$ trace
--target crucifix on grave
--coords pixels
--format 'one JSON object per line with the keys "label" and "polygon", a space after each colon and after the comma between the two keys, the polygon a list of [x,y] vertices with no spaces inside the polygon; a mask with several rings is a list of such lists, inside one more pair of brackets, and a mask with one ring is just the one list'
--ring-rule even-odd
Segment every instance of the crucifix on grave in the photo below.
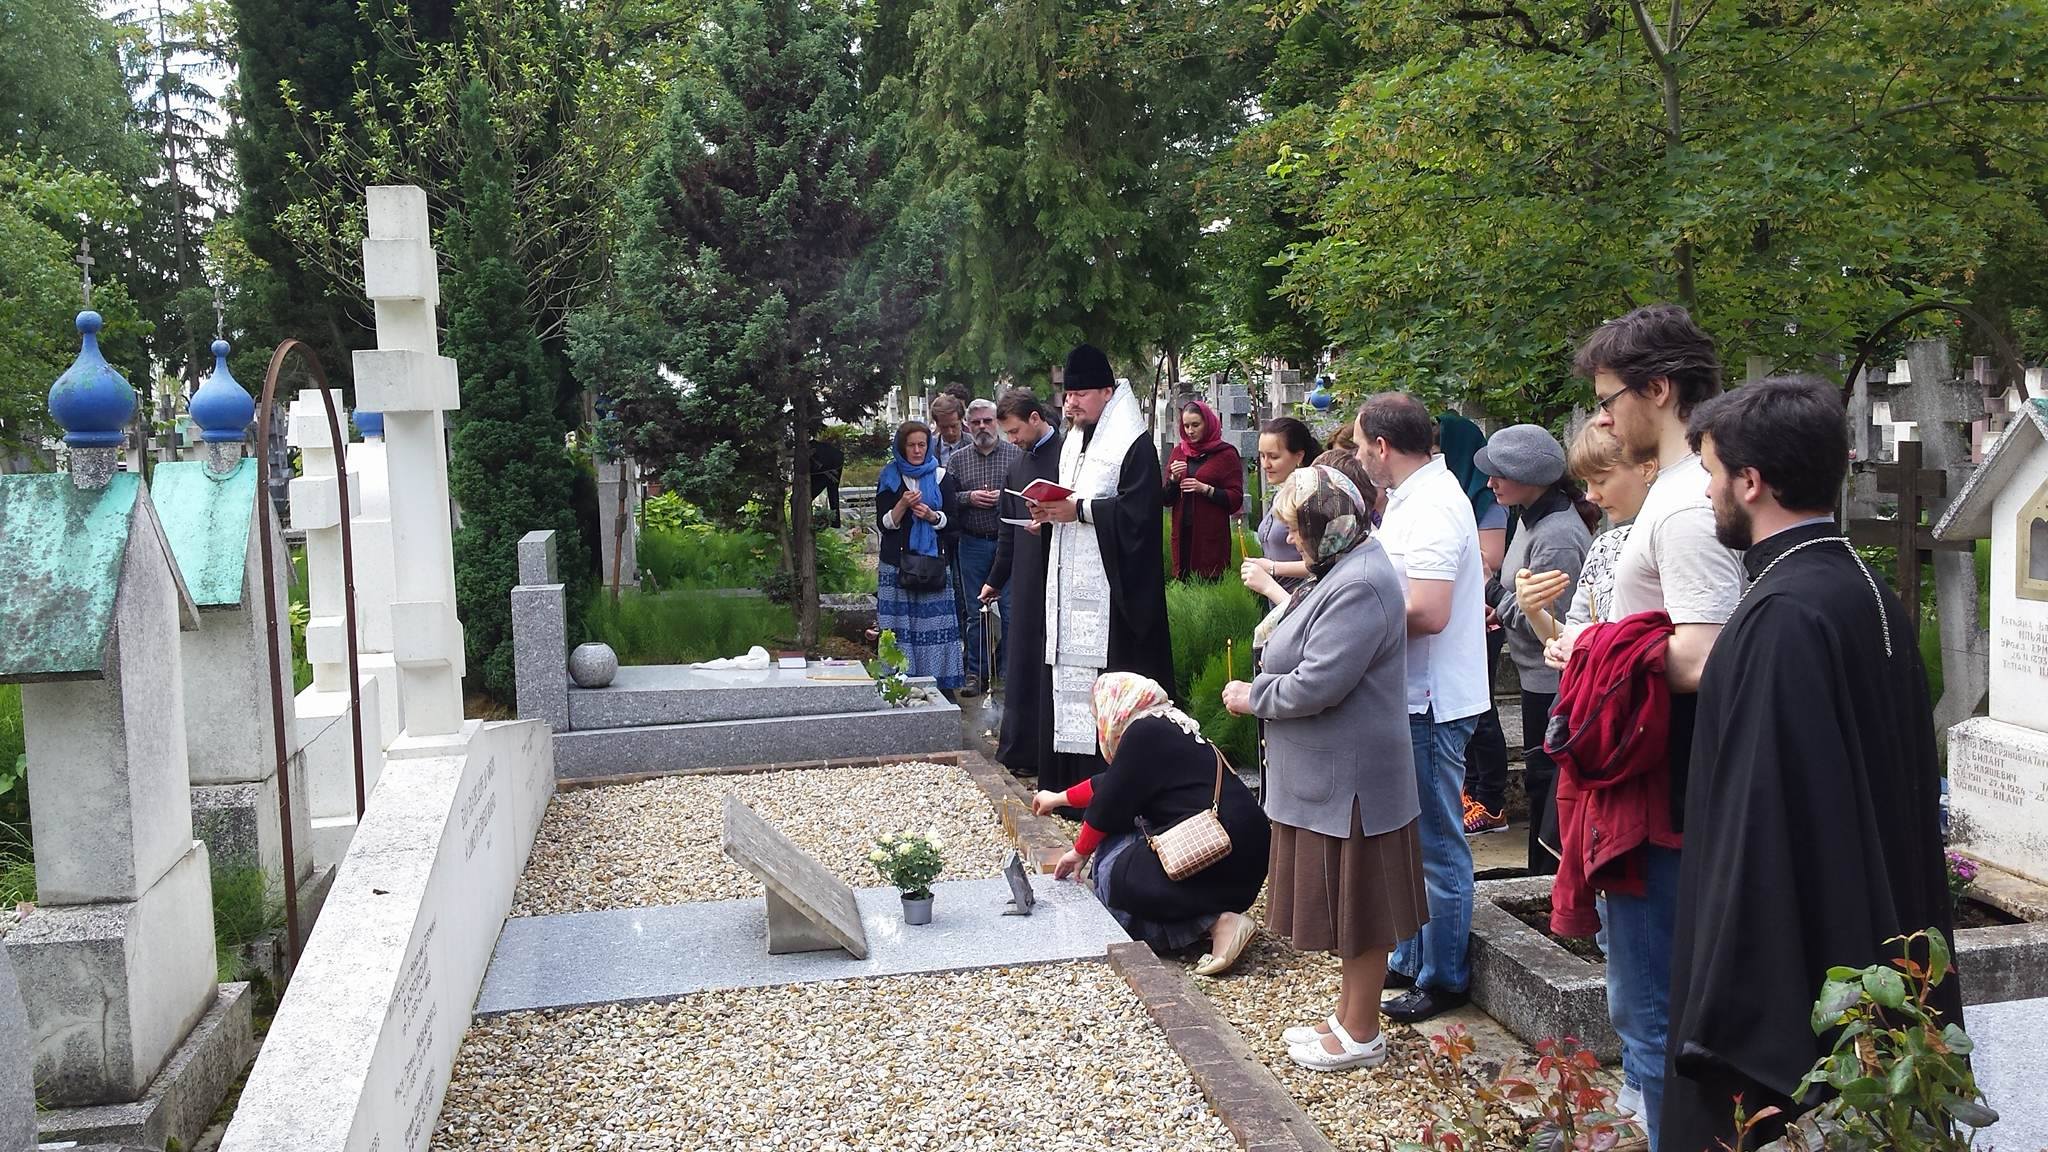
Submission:
{"label": "crucifix on grave", "polygon": [[1934,501],[1947,495],[1947,476],[1943,470],[1922,467],[1922,445],[1919,441],[1903,440],[1896,445],[1897,461],[1877,464],[1874,468],[1878,492],[1897,496],[1896,514],[1889,518],[1874,517],[1850,522],[1849,531],[1852,543],[1861,547],[1888,547],[1896,549],[1898,558],[1895,590],[1907,614],[1910,629],[1918,633],[1921,573],[1922,565],[1932,562],[1936,551],[1969,551],[1974,545],[1935,539],[1932,527],[1923,520]]}

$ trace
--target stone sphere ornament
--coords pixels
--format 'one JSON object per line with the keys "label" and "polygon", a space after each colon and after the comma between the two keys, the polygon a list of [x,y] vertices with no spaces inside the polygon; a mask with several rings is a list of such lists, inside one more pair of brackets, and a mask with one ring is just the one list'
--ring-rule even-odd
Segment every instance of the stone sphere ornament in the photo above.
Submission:
{"label": "stone sphere ornament", "polygon": [[580,688],[590,689],[607,687],[613,682],[619,667],[618,657],[610,646],[602,643],[585,643],[575,648],[569,656],[568,669],[571,680]]}

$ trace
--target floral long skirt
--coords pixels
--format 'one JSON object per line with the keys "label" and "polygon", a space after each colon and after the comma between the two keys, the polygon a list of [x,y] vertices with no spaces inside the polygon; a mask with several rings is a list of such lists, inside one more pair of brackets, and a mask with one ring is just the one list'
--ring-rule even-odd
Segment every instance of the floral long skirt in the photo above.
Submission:
{"label": "floral long skirt", "polygon": [[906,591],[900,587],[898,567],[883,562],[878,571],[877,620],[879,629],[893,630],[897,644],[909,663],[907,674],[913,677],[932,676],[940,689],[951,690],[961,688],[964,676],[964,651],[960,633],[952,569],[948,567],[945,588],[927,592]]}

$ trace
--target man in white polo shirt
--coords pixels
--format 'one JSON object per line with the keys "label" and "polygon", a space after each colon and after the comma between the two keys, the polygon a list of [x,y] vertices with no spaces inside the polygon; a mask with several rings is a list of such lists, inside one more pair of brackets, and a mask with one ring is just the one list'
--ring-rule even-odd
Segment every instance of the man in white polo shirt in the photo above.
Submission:
{"label": "man in white polo shirt", "polygon": [[1407,582],[1408,712],[1421,807],[1419,824],[1430,918],[1418,936],[1401,943],[1390,960],[1387,986],[1411,989],[1384,1006],[1385,1015],[1398,1022],[1415,1023],[1466,1003],[1469,978],[1467,947],[1473,900],[1473,865],[1463,823],[1465,751],[1478,720],[1490,704],[1485,652],[1484,572],[1471,502],[1440,456],[1432,455],[1433,422],[1425,406],[1408,394],[1375,395],[1362,406],[1356,422],[1357,457],[1372,481],[1387,493],[1387,510],[1376,536]]}

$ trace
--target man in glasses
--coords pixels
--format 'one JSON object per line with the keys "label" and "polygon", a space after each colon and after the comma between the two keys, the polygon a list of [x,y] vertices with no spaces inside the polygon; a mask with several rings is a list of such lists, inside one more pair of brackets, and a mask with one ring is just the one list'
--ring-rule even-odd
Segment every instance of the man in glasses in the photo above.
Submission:
{"label": "man in glasses", "polygon": [[[1649,305],[1602,325],[1586,338],[1575,356],[1574,373],[1592,382],[1596,396],[1595,424],[1609,431],[1636,463],[1655,461],[1660,468],[1616,564],[1609,620],[1657,610],[1668,614],[1673,627],[1665,651],[1665,678],[1671,690],[1669,736],[1663,760],[1640,795],[1669,799],[1644,801],[1648,808],[1628,823],[1640,841],[1590,878],[1606,897],[1609,1013],[1622,1043],[1626,1089],[1639,1089],[1652,1152],[1657,1152],[1666,1070],[1670,979],[1686,787],[1699,681],[1713,644],[1746,585],[1739,555],[1718,542],[1707,472],[1687,437],[1687,420],[1695,408],[1723,392],[1715,343],[1680,306]],[[1546,648],[1546,663],[1561,670],[1588,625],[1570,626]]]}
{"label": "man in glasses", "polygon": [[[959,486],[958,508],[948,512],[959,531],[957,587],[963,595],[963,633],[967,676],[962,695],[973,697],[987,689],[983,679],[994,668],[974,591],[987,584],[996,554],[1000,524],[998,504],[1010,467],[1022,457],[1022,451],[999,434],[995,402],[977,398],[966,406],[966,443],[951,454],[945,464],[949,476],[956,478]],[[1009,595],[1007,584],[1001,590],[999,610],[1006,629],[1009,621]]]}

